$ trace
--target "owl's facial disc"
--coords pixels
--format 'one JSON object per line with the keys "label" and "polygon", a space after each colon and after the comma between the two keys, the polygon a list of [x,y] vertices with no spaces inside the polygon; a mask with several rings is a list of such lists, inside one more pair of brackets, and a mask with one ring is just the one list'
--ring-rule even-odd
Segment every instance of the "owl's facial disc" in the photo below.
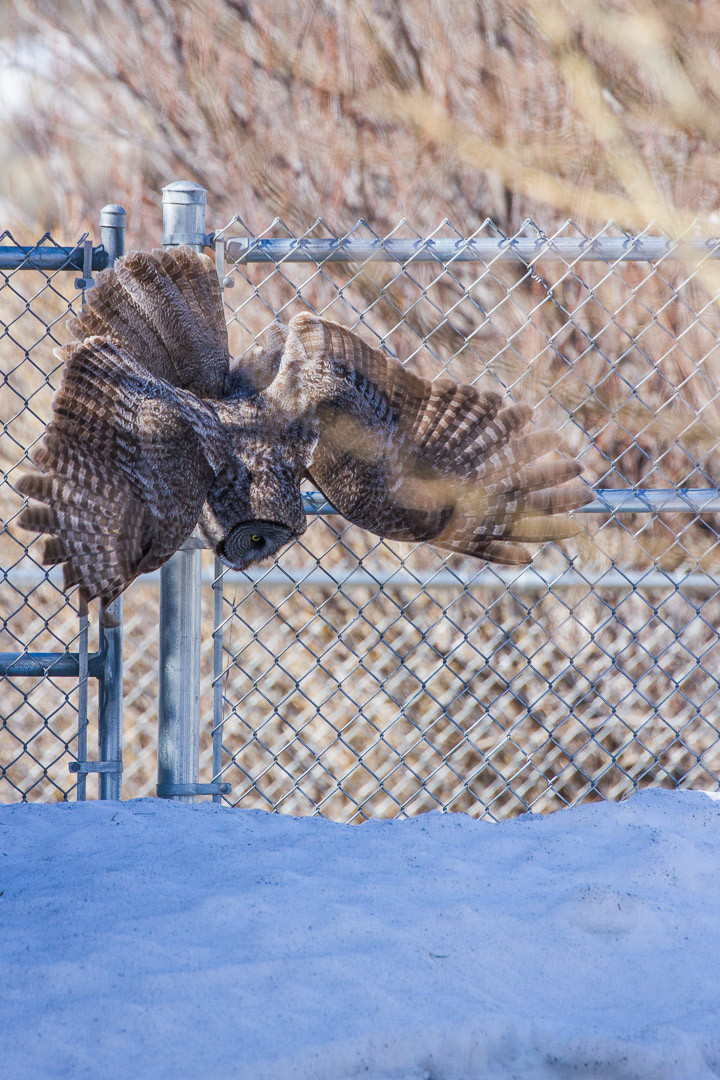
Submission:
{"label": "owl's facial disc", "polygon": [[251,564],[272,556],[293,538],[293,532],[286,526],[275,522],[252,520],[239,523],[233,527],[228,534],[216,547],[217,555],[225,564],[234,569],[243,569]]}

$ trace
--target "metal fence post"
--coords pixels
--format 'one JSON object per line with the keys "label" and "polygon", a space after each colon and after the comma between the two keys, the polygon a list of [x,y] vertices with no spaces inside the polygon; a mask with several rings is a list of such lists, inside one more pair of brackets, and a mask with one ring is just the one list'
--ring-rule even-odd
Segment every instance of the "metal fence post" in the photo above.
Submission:
{"label": "metal fence post", "polygon": [[[197,794],[203,793],[199,784],[199,717],[201,630],[201,548],[192,538],[161,570],[160,605],[158,744],[158,774],[157,795],[191,803]],[[206,243],[205,226],[206,192],[200,185],[186,181],[176,181],[163,189],[163,246],[170,247],[186,243],[201,253]]]}
{"label": "metal fence post", "polygon": [[[107,611],[118,624],[110,628],[102,626],[104,619],[100,619],[100,648],[103,666],[102,676],[100,681],[98,723],[99,756],[101,761],[118,764],[118,772],[101,772],[99,780],[99,799],[120,799],[122,780],[122,698],[123,694],[122,671],[123,658],[122,597],[108,605]],[[126,211],[118,204],[109,204],[100,211],[100,229],[101,241],[108,255],[108,266],[112,266],[125,252]]]}
{"label": "metal fence post", "polygon": [[[108,605],[107,611],[116,625],[105,628],[102,614],[99,623],[100,649],[92,658],[97,661],[96,672],[99,682],[98,729],[98,761],[87,761],[87,680],[89,676],[88,641],[88,616],[81,616],[79,658],[79,673],[80,683],[79,700],[78,761],[70,765],[70,771],[78,774],[77,799],[82,802],[86,797],[86,779],[89,772],[99,773],[98,797],[102,800],[120,800],[122,790],[122,698],[123,694],[122,671],[122,598]],[[101,209],[99,221],[101,242],[106,255],[106,266],[111,267],[117,258],[124,254],[125,246],[126,212],[122,206],[110,204]],[[92,267],[92,244],[87,240],[83,265],[83,277],[75,282],[85,292],[93,286]]]}

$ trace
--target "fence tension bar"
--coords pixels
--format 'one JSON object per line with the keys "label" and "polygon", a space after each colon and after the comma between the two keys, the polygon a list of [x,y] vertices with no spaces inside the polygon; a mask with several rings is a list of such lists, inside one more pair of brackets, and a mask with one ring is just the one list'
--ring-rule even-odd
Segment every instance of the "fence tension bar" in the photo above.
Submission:
{"label": "fence tension bar", "polygon": [[[222,769],[222,738],[223,734],[222,717],[223,708],[222,687],[223,647],[223,605],[224,585],[223,578],[225,567],[215,555],[212,587],[213,592],[213,684],[212,767],[213,777],[220,777]],[[232,276],[226,275],[224,236],[216,234],[214,240],[216,269],[224,302],[224,290],[232,288],[234,284]],[[230,794],[231,785],[214,782],[216,790],[213,794],[213,802],[222,803],[222,794]]]}

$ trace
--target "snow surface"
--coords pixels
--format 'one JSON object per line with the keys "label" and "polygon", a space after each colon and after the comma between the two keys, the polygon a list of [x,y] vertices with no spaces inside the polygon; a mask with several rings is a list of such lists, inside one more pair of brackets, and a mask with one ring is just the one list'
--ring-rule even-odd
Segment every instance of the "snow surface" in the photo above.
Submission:
{"label": "snow surface", "polygon": [[598,804],[495,824],[434,812],[408,821],[375,821],[358,827],[206,805],[190,806],[156,801],[0,806],[0,1077],[124,1080],[286,1080],[377,1080],[636,1078],[703,1080],[720,1076],[720,805],[700,793],[650,791],[621,804]]}

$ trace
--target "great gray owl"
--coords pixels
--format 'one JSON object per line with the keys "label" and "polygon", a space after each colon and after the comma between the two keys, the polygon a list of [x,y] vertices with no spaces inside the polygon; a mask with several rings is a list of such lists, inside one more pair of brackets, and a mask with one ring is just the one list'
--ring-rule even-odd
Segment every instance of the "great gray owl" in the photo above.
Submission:
{"label": "great gray owl", "polygon": [[410,372],[387,353],[370,347],[350,329],[307,313],[295,316],[286,327],[272,327],[264,346],[236,366],[231,365],[220,291],[213,261],[183,246],[174,250],[132,253],[99,275],[83,313],[68,324],[76,342],[57,351],[64,364],[62,383],[53,403],[54,416],[32,460],[39,470],[22,476],[17,489],[41,505],[27,505],[18,521],[24,528],[49,535],[42,554],[45,564],[63,563],[66,588],[78,583],[82,606],[98,595],[107,605],[139,574],[160,567],[187,539],[197,523],[224,563],[239,570],[271,555],[306,529],[300,482],[308,476],[346,519],[388,539],[422,541],[491,561],[525,564],[532,557],[524,543],[572,536],[578,529],[566,512],[584,506],[591,494],[576,462],[558,455],[559,435],[549,430],[528,430],[531,409],[449,380],[428,381]]}

